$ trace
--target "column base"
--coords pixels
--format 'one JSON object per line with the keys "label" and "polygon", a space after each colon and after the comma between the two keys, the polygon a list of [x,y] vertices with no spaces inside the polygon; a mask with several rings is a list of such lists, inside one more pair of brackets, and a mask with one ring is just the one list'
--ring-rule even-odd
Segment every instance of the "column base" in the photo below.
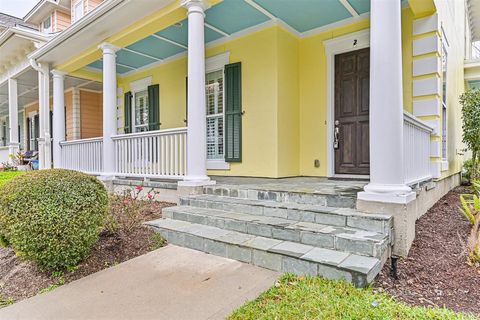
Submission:
{"label": "column base", "polygon": [[9,154],[13,154],[13,155],[17,154],[20,150],[20,143],[10,143],[9,146]]}
{"label": "column base", "polygon": [[186,176],[183,181],[178,181],[178,186],[187,187],[195,187],[211,185],[215,185],[217,181],[212,180],[207,176],[197,176],[199,177]]}
{"label": "column base", "polygon": [[392,185],[374,184],[370,183],[364,187],[364,192],[359,192],[357,196],[359,200],[379,202],[390,203],[405,204],[410,202],[416,199],[416,193],[411,190],[411,188],[406,185]]}

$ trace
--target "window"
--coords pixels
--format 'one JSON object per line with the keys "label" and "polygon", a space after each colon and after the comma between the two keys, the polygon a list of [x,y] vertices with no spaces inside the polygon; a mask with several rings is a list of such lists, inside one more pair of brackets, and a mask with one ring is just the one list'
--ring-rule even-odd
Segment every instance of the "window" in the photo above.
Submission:
{"label": "window", "polygon": [[50,15],[43,23],[43,32],[46,33],[52,33],[52,20]]}
{"label": "window", "polygon": [[29,150],[34,151],[38,151],[38,143],[37,139],[39,136],[39,115],[37,114],[29,118],[28,124],[28,128],[29,138],[28,136],[29,142]]}
{"label": "window", "polygon": [[445,162],[448,157],[447,151],[448,135],[447,102],[447,75],[448,55],[445,41],[443,41],[442,46],[442,52],[441,56],[442,62],[442,121],[442,158]]}
{"label": "window", "polygon": [[206,117],[207,125],[207,160],[224,160],[224,98],[224,89],[223,68],[220,70],[211,72],[206,75],[206,99],[207,113]]}
{"label": "window", "polygon": [[134,132],[141,132],[148,131],[149,119],[149,109],[148,90],[142,90],[144,91],[134,92],[134,106],[133,110],[134,128]]}
{"label": "window", "polygon": [[0,146],[6,146],[8,145],[7,136],[8,129],[6,120],[2,122],[1,121],[0,128],[0,133],[1,137],[0,142]]}
{"label": "window", "polygon": [[74,21],[77,21],[81,19],[84,15],[84,5],[83,0],[79,0],[81,1],[77,1],[74,5]]}

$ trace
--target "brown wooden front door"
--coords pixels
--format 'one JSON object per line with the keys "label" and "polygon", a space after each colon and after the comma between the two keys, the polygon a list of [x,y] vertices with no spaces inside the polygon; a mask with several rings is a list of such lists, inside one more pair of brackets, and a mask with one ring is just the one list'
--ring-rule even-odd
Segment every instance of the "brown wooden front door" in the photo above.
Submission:
{"label": "brown wooden front door", "polygon": [[334,143],[335,153],[335,174],[349,174],[368,175],[370,170],[369,157],[369,74],[370,50],[367,48],[355,51],[337,55],[335,57],[335,113],[334,117],[335,123],[334,136],[338,142]]}

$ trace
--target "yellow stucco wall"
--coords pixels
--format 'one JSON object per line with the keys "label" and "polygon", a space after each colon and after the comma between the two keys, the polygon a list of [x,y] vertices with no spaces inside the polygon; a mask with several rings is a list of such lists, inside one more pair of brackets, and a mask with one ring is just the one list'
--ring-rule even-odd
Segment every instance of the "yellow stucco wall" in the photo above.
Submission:
{"label": "yellow stucco wall", "polygon": [[[242,128],[243,134],[242,145],[243,161],[239,163],[232,163],[230,170],[215,170],[208,173],[218,175],[278,177],[293,176],[323,176],[327,175],[327,69],[324,41],[340,36],[369,28],[369,19],[350,24],[301,39],[279,26],[270,27],[207,49],[207,58],[227,51],[230,52],[230,63],[242,62],[242,95],[244,115]],[[160,119],[162,129],[185,126],[186,91],[185,78],[187,74],[187,62],[185,56],[152,68],[124,77],[118,77],[119,85],[125,93],[130,90],[130,82],[150,76],[153,84],[160,84]],[[458,104],[455,99],[463,88],[463,65],[460,60],[461,48],[452,53],[450,81],[456,84],[449,87],[449,102],[453,105],[449,110],[449,148],[452,162],[449,174],[459,169],[454,150],[460,140]],[[402,10],[402,18],[404,109],[412,113],[412,26],[414,15],[409,7]],[[78,70],[75,74],[94,80],[98,80],[97,74]],[[313,163],[316,159],[320,160],[320,167],[316,168]]]}
{"label": "yellow stucco wall", "polygon": [[447,145],[449,166],[448,170],[442,172],[442,178],[449,176],[460,171],[465,157],[461,156],[464,146],[462,139],[462,131],[461,108],[459,101],[459,96],[465,91],[464,72],[465,44],[465,2],[452,0],[446,1],[435,0],[439,21],[440,28],[439,33],[442,38],[446,37],[448,44],[447,52],[448,54],[447,77],[447,106],[448,136]]}
{"label": "yellow stucco wall", "polygon": [[[244,115],[242,119],[243,142],[242,147],[243,163],[232,163],[230,170],[216,170],[209,173],[214,174],[228,174],[238,176],[257,176],[278,177],[277,148],[278,139],[276,118],[277,92],[277,85],[276,28],[271,28],[207,49],[207,57],[230,51],[230,63],[237,62],[242,62],[242,96]],[[183,121],[185,117],[187,61],[185,57],[173,61],[119,80],[119,85],[125,93],[130,90],[130,82],[150,76],[152,76],[152,84],[160,84],[160,120],[162,124],[161,129],[186,126]]]}
{"label": "yellow stucco wall", "polygon": [[277,89],[278,109],[277,116],[278,138],[278,176],[299,176],[300,168],[300,87],[299,81],[300,77],[300,72],[299,68],[300,62],[300,52],[299,39],[292,35],[282,28],[277,28]]}

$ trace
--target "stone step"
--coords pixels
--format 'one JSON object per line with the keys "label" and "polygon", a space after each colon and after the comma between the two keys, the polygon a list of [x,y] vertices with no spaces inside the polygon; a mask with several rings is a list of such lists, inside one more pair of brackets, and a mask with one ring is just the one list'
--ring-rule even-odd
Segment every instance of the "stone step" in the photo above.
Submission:
{"label": "stone step", "polygon": [[259,185],[256,187],[245,185],[214,185],[204,187],[204,193],[207,194],[227,197],[256,200],[264,200],[288,203],[310,204],[342,208],[355,208],[356,205],[357,193],[363,189],[360,188],[338,186],[337,188],[326,188],[315,190],[307,188],[302,190],[298,189],[286,190],[285,186],[275,188]]}
{"label": "stone step", "polygon": [[384,259],[380,259],[362,256],[339,251],[316,247],[308,245],[256,236],[188,222],[169,219],[160,219],[147,223],[164,237],[169,243],[248,263],[276,271],[292,273],[299,275],[318,275],[330,279],[344,279],[359,287],[364,287],[373,281],[376,275],[380,272]]}
{"label": "stone step", "polygon": [[388,250],[389,242],[388,235],[372,231],[368,231],[342,226],[332,226],[311,222],[304,222],[275,217],[237,213],[228,211],[194,207],[188,206],[177,206],[175,207],[165,208],[162,213],[163,217],[178,220],[221,228],[222,229],[275,239],[300,243],[328,249],[333,249],[365,256],[381,258],[386,250]]}
{"label": "stone step", "polygon": [[227,197],[211,195],[194,195],[196,196],[180,197],[180,205],[220,210],[238,213],[243,213],[261,216],[276,217],[290,220],[306,222],[313,222],[328,226],[347,227],[381,233],[390,236],[392,235],[393,219],[390,215],[363,213],[354,209],[346,208],[337,208],[315,205],[280,202]]}

